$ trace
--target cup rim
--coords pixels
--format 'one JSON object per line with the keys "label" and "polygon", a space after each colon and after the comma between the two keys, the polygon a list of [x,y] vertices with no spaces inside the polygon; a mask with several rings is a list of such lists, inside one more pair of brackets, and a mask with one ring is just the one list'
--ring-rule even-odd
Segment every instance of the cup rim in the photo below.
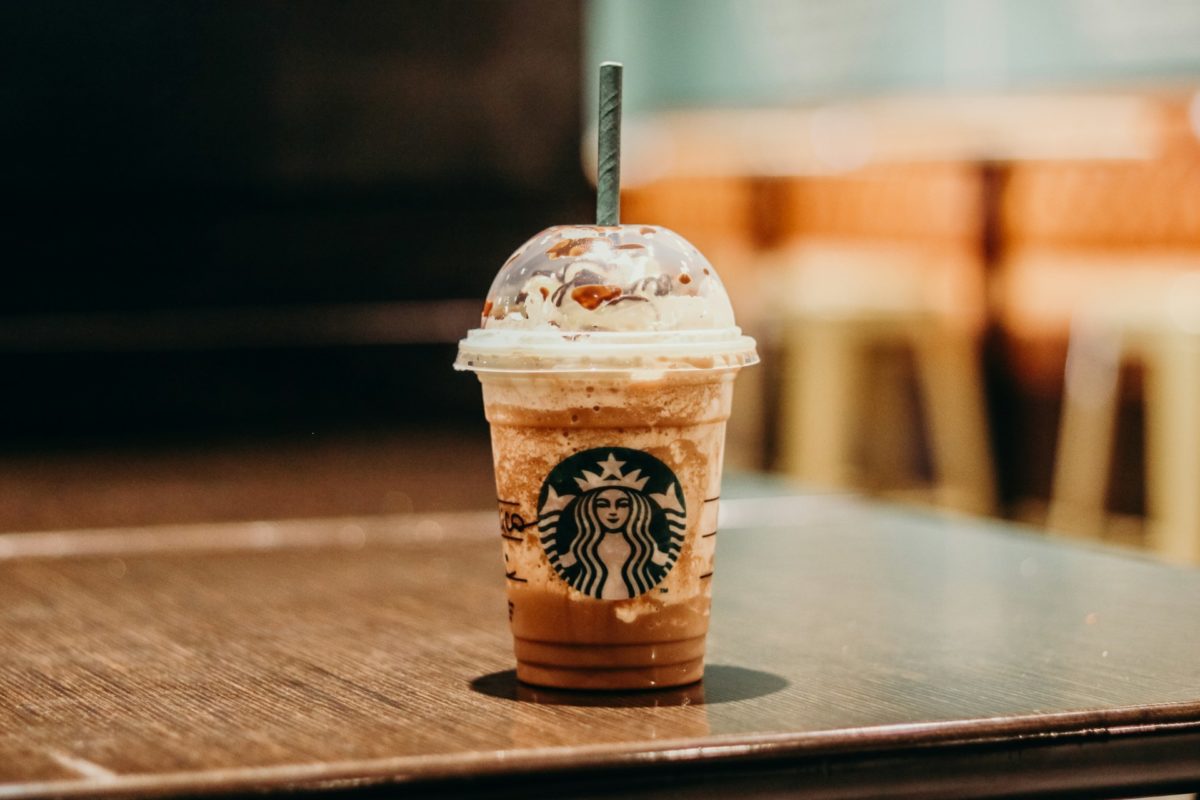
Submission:
{"label": "cup rim", "polygon": [[488,372],[701,371],[737,369],[759,363],[755,340],[735,326],[727,328],[672,331],[615,331],[571,332],[554,330],[472,329],[460,343],[454,368],[461,371]]}

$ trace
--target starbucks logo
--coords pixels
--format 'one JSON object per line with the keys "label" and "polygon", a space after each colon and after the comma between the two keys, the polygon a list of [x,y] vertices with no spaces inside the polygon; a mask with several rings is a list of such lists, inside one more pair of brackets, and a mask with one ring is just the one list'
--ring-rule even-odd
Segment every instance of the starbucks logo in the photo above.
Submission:
{"label": "starbucks logo", "polygon": [[643,451],[614,447],[591,449],[566,458],[551,471],[542,486],[538,503],[538,523],[543,548],[556,573],[574,588],[592,597],[605,600],[629,599],[644,594],[661,582],[674,566],[685,536],[685,500],[675,474],[662,462]]}

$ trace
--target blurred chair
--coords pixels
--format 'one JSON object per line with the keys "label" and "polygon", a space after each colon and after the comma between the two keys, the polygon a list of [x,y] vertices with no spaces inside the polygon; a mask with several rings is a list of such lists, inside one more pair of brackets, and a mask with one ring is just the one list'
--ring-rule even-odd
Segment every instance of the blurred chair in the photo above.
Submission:
{"label": "blurred chair", "polygon": [[[1110,525],[1105,503],[1111,483],[1130,484],[1129,471],[1113,463],[1114,434],[1119,409],[1119,381],[1121,365],[1139,365],[1144,371],[1146,529],[1150,546],[1171,559],[1200,560],[1200,363],[1196,358],[1200,296],[1200,148],[1183,104],[1163,102],[1159,153],[1145,160],[1026,163],[1012,167],[1005,187],[1003,205],[1006,253],[994,296],[1011,336],[1050,351],[1046,344],[1069,336],[1065,369],[1059,361],[1057,374],[1065,379],[1048,523],[1052,528],[1079,535],[1101,536]],[[1043,360],[1042,369],[1056,368],[1052,358]]]}
{"label": "blurred chair", "polygon": [[[917,308],[882,311],[861,308],[843,312],[827,309],[791,313],[786,323],[782,427],[782,461],[785,471],[808,483],[833,487],[861,487],[866,483],[855,462],[866,417],[883,417],[890,426],[907,422],[886,400],[896,390],[868,380],[869,351],[882,345],[900,345],[913,353],[927,439],[934,470],[934,500],[939,505],[982,514],[995,512],[994,482],[981,376],[975,337],[969,331],[952,326],[936,314]],[[898,478],[897,469],[887,478]]]}
{"label": "blurred chair", "polygon": [[982,269],[977,252],[979,195],[978,176],[968,165],[924,164],[874,167],[845,175],[796,179],[790,204],[791,242],[773,254],[769,293],[783,331],[783,370],[780,418],[781,462],[787,472],[815,485],[861,489],[873,482],[901,482],[905,477],[891,464],[890,474],[866,476],[857,463],[866,421],[881,422],[883,431],[900,426],[911,441],[904,412],[895,405],[902,392],[869,377],[871,354],[907,350],[912,356],[933,469],[934,497],[939,504],[981,514],[995,511],[994,481],[977,344],[983,309]]}
{"label": "blurred chair", "polygon": [[[1147,160],[1023,163],[1010,170],[1002,201],[1006,253],[994,295],[1008,331],[1022,342],[1046,344],[1069,336],[1066,367],[1056,365],[1064,380],[1062,410],[1050,500],[1048,527],[1076,535],[1101,536],[1111,527],[1106,501],[1113,482],[1130,483],[1129,461],[1114,456],[1122,365],[1140,366],[1145,377],[1140,399],[1145,412],[1146,543],[1171,559],[1200,560],[1200,326],[1200,146],[1185,102],[1164,98],[1157,105],[1157,153]],[[1054,369],[1054,359],[1043,359],[1042,368]]]}
{"label": "blurred chair", "polygon": [[1173,560],[1200,563],[1200,261],[1194,273],[1144,286],[1140,292],[1128,291],[1096,301],[1079,314],[1072,329],[1068,355],[1062,417],[1048,527],[1070,534],[1100,537],[1106,526],[1106,494],[1113,471],[1113,433],[1116,427],[1119,372],[1122,363],[1138,362],[1144,369],[1146,500],[1148,542],[1152,549]]}

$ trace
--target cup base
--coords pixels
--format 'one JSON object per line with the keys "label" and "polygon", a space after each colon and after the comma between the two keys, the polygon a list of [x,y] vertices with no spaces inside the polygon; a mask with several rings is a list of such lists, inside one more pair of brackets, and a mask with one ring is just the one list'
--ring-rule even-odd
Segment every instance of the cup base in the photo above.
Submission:
{"label": "cup base", "polygon": [[572,666],[539,663],[518,660],[516,673],[518,680],[531,685],[564,689],[591,690],[639,690],[674,687],[695,683],[703,678],[704,659],[701,655],[687,660],[668,664],[653,664],[636,666],[592,667]]}

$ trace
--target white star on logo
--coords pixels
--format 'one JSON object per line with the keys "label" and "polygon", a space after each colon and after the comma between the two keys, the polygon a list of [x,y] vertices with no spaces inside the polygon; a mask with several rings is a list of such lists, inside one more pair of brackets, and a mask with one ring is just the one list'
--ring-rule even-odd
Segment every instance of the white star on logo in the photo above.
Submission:
{"label": "white star on logo", "polygon": [[621,461],[617,461],[614,454],[611,452],[606,460],[597,464],[603,469],[600,478],[602,479],[608,476],[618,479],[622,477],[620,469],[627,462]]}

